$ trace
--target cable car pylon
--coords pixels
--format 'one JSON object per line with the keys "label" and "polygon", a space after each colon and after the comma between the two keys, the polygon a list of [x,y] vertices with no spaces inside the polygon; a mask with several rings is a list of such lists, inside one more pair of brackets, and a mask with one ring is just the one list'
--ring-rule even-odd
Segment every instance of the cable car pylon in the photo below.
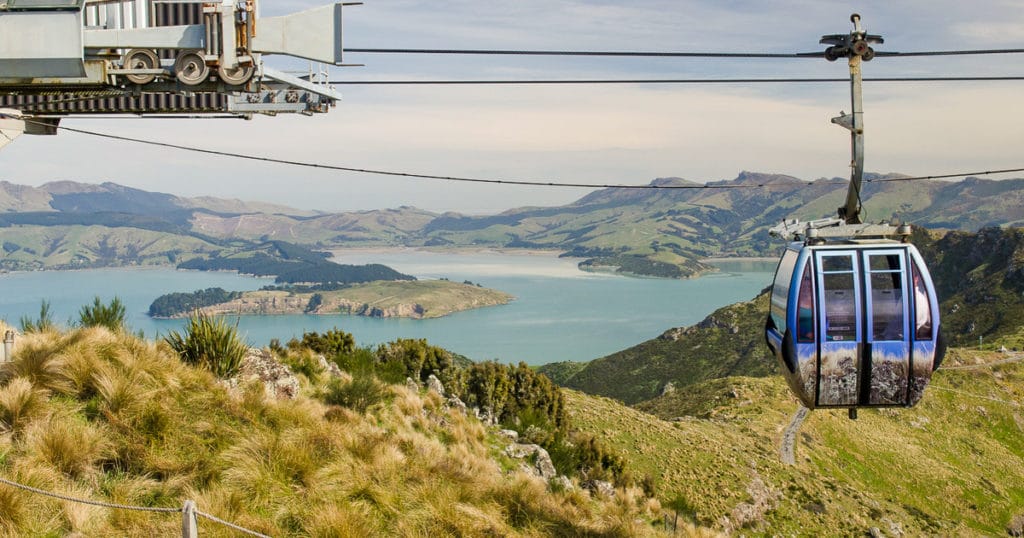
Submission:
{"label": "cable car pylon", "polygon": [[920,400],[933,371],[939,367],[945,351],[939,325],[938,302],[930,275],[920,253],[909,241],[910,225],[883,222],[875,224],[861,222],[861,189],[864,167],[864,140],[862,64],[876,55],[871,45],[884,43],[882,36],[866,34],[856,13],[850,17],[855,29],[848,34],[824,35],[819,43],[830,45],[823,54],[828,61],[848,57],[851,86],[851,113],[842,113],[831,121],[851,131],[851,178],[846,199],[837,216],[810,221],[786,220],[768,232],[790,241],[776,269],[765,333],[767,346],[777,358],[792,391],[806,408],[846,408],[852,420],[860,407],[911,407]]}

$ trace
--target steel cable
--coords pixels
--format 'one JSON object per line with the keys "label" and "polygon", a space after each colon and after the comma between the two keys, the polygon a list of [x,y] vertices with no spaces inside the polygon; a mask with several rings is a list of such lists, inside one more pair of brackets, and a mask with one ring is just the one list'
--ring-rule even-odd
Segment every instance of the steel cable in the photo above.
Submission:
{"label": "steel cable", "polygon": [[[646,184],[608,184],[553,181],[534,181],[438,175],[353,167],[246,154],[129,137],[57,125],[57,129],[84,135],[211,155],[300,167],[417,179],[426,179],[472,183],[542,187],[556,187],[602,189],[667,190],[701,189],[706,190],[721,189],[770,188],[780,187],[813,186],[814,182],[799,181],[787,183],[714,184],[672,184],[668,185]],[[928,180],[1022,172],[1024,167],[995,170],[965,172],[931,175],[888,178],[864,179],[865,183]],[[18,116],[0,113],[0,117],[12,117],[32,124],[49,125]]]}

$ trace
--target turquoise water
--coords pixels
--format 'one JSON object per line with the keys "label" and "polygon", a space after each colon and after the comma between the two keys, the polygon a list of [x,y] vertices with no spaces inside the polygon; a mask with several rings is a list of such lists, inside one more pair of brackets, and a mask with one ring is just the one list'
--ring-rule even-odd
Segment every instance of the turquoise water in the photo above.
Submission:
{"label": "turquoise water", "polygon": [[[354,316],[245,316],[238,326],[251,345],[266,345],[272,337],[285,340],[309,330],[323,331],[336,326],[354,334],[360,345],[373,345],[399,338],[426,338],[432,343],[478,360],[494,359],[535,364],[566,360],[591,360],[655,337],[669,328],[693,324],[723,305],[751,299],[770,282],[775,263],[745,265],[723,264],[722,272],[687,281],[633,278],[580,272],[574,260],[545,255],[506,254],[495,252],[449,253],[401,250],[397,251],[342,251],[335,259],[340,263],[382,263],[420,278],[448,278],[457,282],[466,280],[513,294],[517,299],[507,305],[462,312],[438,319],[424,320],[363,318]],[[78,310],[98,295],[105,301],[118,295],[129,309],[129,326],[151,338],[182,327],[182,320],[154,320],[145,315],[151,301],[165,293],[219,287],[230,290],[254,290],[273,281],[225,273],[186,272],[170,269],[103,269],[79,271],[0,274],[0,317],[15,325],[22,315],[37,316],[41,299],[50,300],[57,321],[66,324],[77,317]]]}

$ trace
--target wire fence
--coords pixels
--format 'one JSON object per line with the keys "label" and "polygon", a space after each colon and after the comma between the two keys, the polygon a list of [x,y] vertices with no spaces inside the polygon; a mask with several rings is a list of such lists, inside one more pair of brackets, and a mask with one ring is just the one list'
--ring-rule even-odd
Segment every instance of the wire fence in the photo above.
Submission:
{"label": "wire fence", "polygon": [[0,477],[0,483],[8,486],[59,500],[119,510],[127,510],[158,513],[182,513],[182,538],[198,538],[198,527],[197,518],[201,517],[247,535],[263,538],[270,538],[269,536],[238,525],[201,511],[197,509],[193,500],[186,500],[181,508],[136,506],[77,498],[22,484]]}

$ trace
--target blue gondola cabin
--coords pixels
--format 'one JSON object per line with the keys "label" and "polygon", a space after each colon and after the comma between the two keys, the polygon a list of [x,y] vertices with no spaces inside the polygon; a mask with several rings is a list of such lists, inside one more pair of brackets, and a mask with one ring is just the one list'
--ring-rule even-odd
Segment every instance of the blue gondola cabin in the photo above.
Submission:
{"label": "blue gondola cabin", "polygon": [[920,400],[933,371],[940,365],[944,352],[939,327],[938,303],[930,275],[916,248],[907,243],[874,241],[808,245],[798,242],[789,245],[779,263],[772,288],[770,311],[766,325],[766,339],[795,395],[807,408],[910,407]]}

